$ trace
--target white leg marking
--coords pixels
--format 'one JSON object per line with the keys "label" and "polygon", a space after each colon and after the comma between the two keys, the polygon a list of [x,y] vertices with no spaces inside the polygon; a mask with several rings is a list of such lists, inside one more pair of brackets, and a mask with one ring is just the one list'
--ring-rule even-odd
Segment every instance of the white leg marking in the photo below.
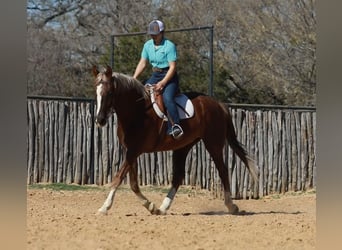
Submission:
{"label": "white leg marking", "polygon": [[165,197],[162,204],[161,205],[159,209],[160,211],[165,212],[169,209],[173,200],[168,197]]}
{"label": "white leg marking", "polygon": [[99,213],[103,214],[107,214],[107,212],[111,207],[113,203],[116,190],[117,189],[112,189],[108,195],[106,200],[105,201],[103,205],[98,211]]}
{"label": "white leg marking", "polygon": [[175,188],[171,188],[167,196],[167,197],[164,198],[163,202],[160,207],[159,209],[162,214],[166,214],[166,212],[170,207],[176,193],[177,192]]}

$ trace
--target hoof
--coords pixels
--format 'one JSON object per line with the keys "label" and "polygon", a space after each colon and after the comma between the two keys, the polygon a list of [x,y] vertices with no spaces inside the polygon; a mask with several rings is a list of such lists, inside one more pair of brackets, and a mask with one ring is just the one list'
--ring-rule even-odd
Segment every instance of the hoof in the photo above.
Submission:
{"label": "hoof", "polygon": [[146,203],[142,205],[146,208],[147,208],[148,211],[153,215],[165,215],[166,213],[166,211],[163,211],[157,208],[156,207],[154,203],[152,202],[146,202]]}
{"label": "hoof", "polygon": [[166,215],[166,211],[162,211],[164,210],[157,209],[156,211],[156,215]]}
{"label": "hoof", "polygon": [[107,213],[108,215],[107,210],[104,210],[100,208],[97,212],[96,215],[100,216],[103,215],[107,215]]}
{"label": "hoof", "polygon": [[229,214],[236,215],[239,213],[239,209],[237,205],[233,204],[231,208],[229,208]]}
{"label": "hoof", "polygon": [[158,210],[153,202],[150,202],[147,207],[147,208],[152,215],[156,215],[157,214],[157,210]]}

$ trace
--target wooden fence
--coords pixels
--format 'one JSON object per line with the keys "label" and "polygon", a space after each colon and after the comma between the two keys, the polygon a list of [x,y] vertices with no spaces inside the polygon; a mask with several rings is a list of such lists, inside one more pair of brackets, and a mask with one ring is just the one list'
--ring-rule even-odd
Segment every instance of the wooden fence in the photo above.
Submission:
{"label": "wooden fence", "polygon": [[[27,108],[28,135],[27,144],[27,184],[45,182],[60,183],[93,184],[102,185],[109,183],[121,164],[123,157],[122,149],[118,143],[116,132],[116,116],[111,117],[107,126],[100,128],[94,127],[94,101],[87,99],[78,99],[39,97],[27,97]],[[231,150],[228,146],[224,148],[225,161],[228,165],[233,197],[238,198],[261,197],[268,194],[311,189],[316,187],[316,113],[314,108],[296,108],[238,105],[231,105],[230,109],[239,140],[244,145],[251,156],[255,158],[260,170],[259,185],[254,185],[248,172],[238,158],[233,155]],[[184,185],[193,186],[210,190],[216,196],[222,196],[221,183],[213,163],[201,141],[192,148],[187,158]],[[172,152],[158,152],[141,155],[138,160],[138,167],[139,181],[141,185],[170,185],[172,176]],[[128,178],[123,182],[128,183]]]}

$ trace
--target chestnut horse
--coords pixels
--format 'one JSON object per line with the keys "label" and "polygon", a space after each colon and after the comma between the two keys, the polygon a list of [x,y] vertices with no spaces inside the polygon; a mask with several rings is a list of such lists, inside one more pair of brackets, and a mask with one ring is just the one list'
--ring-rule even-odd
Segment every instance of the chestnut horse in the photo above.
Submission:
{"label": "chestnut horse", "polygon": [[[254,162],[248,155],[237,139],[229,110],[221,103],[208,96],[201,94],[193,94],[190,98],[194,107],[194,116],[188,119],[181,120],[180,124],[184,132],[181,138],[175,139],[166,133],[166,124],[164,120],[157,116],[143,84],[130,76],[113,72],[109,65],[100,72],[93,66],[97,98],[96,123],[100,127],[106,125],[108,116],[115,112],[118,120],[117,133],[120,143],[123,147],[125,154],[124,160],[112,182],[110,191],[102,207],[97,212],[101,214],[107,214],[113,203],[116,191],[128,172],[130,186],[132,190],[142,202],[143,206],[152,214],[159,215],[164,215],[170,207],[175,195],[185,176],[185,163],[188,152],[201,139],[214,162],[222,182],[224,190],[224,202],[230,214],[237,214],[239,210],[232,200],[228,175],[228,168],[224,165],[223,150],[226,141],[249,170],[255,182],[258,182],[258,170]],[[142,153],[146,153],[172,150],[173,170],[172,185],[167,195],[159,208],[158,208],[141,193],[138,183],[137,172],[137,159]]]}

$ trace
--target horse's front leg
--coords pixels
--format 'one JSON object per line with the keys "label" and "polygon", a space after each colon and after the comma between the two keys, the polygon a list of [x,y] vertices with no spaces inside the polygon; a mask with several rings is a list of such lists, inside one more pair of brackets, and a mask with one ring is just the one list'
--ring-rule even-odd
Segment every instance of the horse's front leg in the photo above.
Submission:
{"label": "horse's front leg", "polygon": [[131,163],[130,165],[127,160],[125,160],[122,165],[120,169],[115,176],[113,181],[111,185],[111,189],[104,203],[100,209],[98,209],[98,214],[102,214],[106,215],[108,211],[112,206],[114,201],[115,194],[122,181],[125,177],[127,173],[131,167]]}
{"label": "horse's front leg", "polygon": [[137,167],[137,161],[135,161],[135,162],[129,170],[129,172],[130,186],[132,190],[137,196],[142,203],[143,206],[152,214],[158,214],[158,210],[153,202],[151,202],[141,193],[138,182]]}

